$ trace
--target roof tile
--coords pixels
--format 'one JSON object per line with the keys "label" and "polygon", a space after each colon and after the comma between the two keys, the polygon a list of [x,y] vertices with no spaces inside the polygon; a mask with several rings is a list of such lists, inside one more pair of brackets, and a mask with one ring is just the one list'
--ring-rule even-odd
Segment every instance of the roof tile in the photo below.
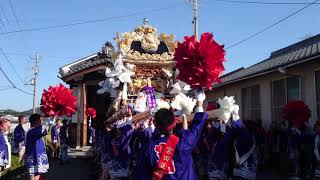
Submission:
{"label": "roof tile", "polygon": [[313,56],[320,56],[320,34],[315,36],[299,42],[279,50],[272,53],[271,54],[270,58],[267,59],[249,67],[241,69],[233,73],[231,73],[221,77],[221,83],[214,86],[220,86],[240,80],[243,78],[249,77],[257,74],[276,69],[279,67],[285,66]]}

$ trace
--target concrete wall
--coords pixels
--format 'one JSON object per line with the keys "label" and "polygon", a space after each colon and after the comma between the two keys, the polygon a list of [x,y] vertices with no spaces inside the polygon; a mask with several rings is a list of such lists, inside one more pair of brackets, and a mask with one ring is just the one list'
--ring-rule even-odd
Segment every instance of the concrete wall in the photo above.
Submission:
{"label": "concrete wall", "polygon": [[[219,87],[207,92],[207,101],[213,101],[218,98],[222,98],[225,96],[235,96],[235,98],[240,107],[240,115],[242,115],[241,98],[241,89],[255,85],[260,85],[260,93],[261,113],[261,117],[264,127],[267,128],[269,127],[272,120],[272,112],[271,107],[272,103],[271,92],[271,81],[278,80],[286,77],[277,71],[265,75],[240,81],[230,84]],[[302,100],[308,105],[312,112],[312,116],[309,122],[312,126],[317,119],[316,100],[315,73],[315,71],[320,70],[320,59],[310,62],[306,63],[287,68],[287,73],[290,74],[298,75],[302,77],[301,87],[302,93]]]}

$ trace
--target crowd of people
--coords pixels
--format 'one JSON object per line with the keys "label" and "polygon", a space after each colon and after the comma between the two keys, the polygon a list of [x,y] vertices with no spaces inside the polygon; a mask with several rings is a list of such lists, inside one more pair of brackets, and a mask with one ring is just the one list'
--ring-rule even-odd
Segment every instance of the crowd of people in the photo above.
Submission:
{"label": "crowd of people", "polygon": [[314,131],[307,130],[306,126],[297,127],[285,121],[281,122],[272,122],[268,130],[263,129],[261,120],[241,120],[238,115],[238,109],[231,112],[228,123],[221,123],[221,119],[214,113],[215,105],[209,104],[205,112],[198,107],[194,116],[185,116],[178,122],[174,112],[164,109],[158,110],[153,118],[137,124],[128,123],[118,127],[108,123],[105,129],[96,128],[94,145],[97,159],[101,166],[100,180],[141,179],[210,179],[225,180],[231,178],[252,180],[257,179],[258,171],[268,171],[275,174],[279,173],[286,174],[289,179],[320,179],[319,173],[320,157],[319,153],[320,143],[320,122],[316,123]]}
{"label": "crowd of people", "polygon": [[[49,166],[49,158],[60,159],[60,164],[69,163],[68,152],[69,141],[68,134],[69,123],[67,120],[63,120],[61,125],[60,120],[56,120],[56,124],[52,123],[43,122],[43,117],[39,114],[32,114],[29,119],[30,128],[26,130],[24,126],[26,119],[24,116],[19,116],[19,125],[14,129],[13,136],[13,141],[9,143],[8,134],[11,124],[9,120],[5,118],[0,118],[0,168],[1,176],[3,172],[11,166],[11,152],[15,154],[18,156],[18,162],[24,165],[28,171],[30,180],[35,180],[44,179],[44,175],[48,172]],[[13,147],[11,151],[11,143]]]}
{"label": "crowd of people", "polygon": [[[132,118],[136,113],[129,107],[125,119],[122,123],[108,123],[102,128],[95,126],[90,128],[91,134],[90,139],[95,158],[100,165],[101,169],[97,179],[104,180],[119,180],[123,179],[144,180],[177,179],[181,180],[208,179],[225,180],[230,178],[252,180],[257,179],[258,170],[272,169],[287,172],[288,179],[320,179],[320,121],[316,122],[313,130],[304,125],[299,128],[285,121],[278,123],[273,121],[268,131],[263,128],[261,120],[251,121],[241,119],[238,114],[239,107],[235,106],[227,115],[222,116],[218,114],[219,105],[208,104],[204,112],[203,103],[199,103],[195,113],[190,115],[175,112],[171,109],[158,109],[152,117],[139,122],[132,122]],[[43,179],[49,168],[49,159],[59,159],[61,164],[68,163],[68,150],[69,142],[68,134],[69,122],[57,120],[49,125],[44,125],[41,115],[33,114],[29,119],[31,126],[30,130],[24,131],[25,116],[19,117],[19,124],[14,131],[14,142],[13,152],[17,154],[21,163],[23,162],[29,173],[29,180]],[[7,133],[10,127],[9,119],[1,118],[0,123],[0,173],[11,166],[11,147],[7,137]]]}

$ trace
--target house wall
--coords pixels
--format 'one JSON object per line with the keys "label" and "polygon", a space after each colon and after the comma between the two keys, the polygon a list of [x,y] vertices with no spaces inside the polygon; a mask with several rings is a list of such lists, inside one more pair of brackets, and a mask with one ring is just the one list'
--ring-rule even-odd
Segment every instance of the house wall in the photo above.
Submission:
{"label": "house wall", "polygon": [[[235,98],[240,107],[240,116],[242,116],[242,110],[241,103],[242,105],[241,93],[241,89],[255,85],[260,85],[260,92],[261,114],[261,119],[264,127],[267,128],[270,126],[272,119],[272,111],[271,107],[272,105],[271,88],[271,84],[273,80],[278,80],[287,77],[276,70],[275,72],[249,79],[236,82],[232,84],[225,85],[217,88],[214,88],[213,91],[207,91],[207,101],[213,101],[219,98],[223,98],[225,96],[235,96]],[[302,95],[302,100],[308,105],[312,112],[312,116],[308,124],[313,125],[317,118],[316,101],[315,73],[315,71],[320,70],[320,58],[311,62],[306,63],[287,68],[287,74],[291,74],[298,75],[302,77],[301,87]]]}
{"label": "house wall", "polygon": [[[79,88],[77,87],[72,87],[73,93],[74,96],[77,97],[77,107],[80,107],[80,101],[78,100],[78,96]],[[78,121],[78,113],[80,112],[76,111],[75,114],[72,115],[72,123],[77,123]]]}
{"label": "house wall", "polygon": [[[99,95],[98,96],[97,91],[100,87],[98,86],[99,80],[87,80],[86,82],[85,80],[86,89],[85,94],[86,92],[86,107],[92,107],[96,109],[97,113],[97,117],[93,120],[92,121],[93,124],[99,123],[99,126],[102,127],[108,107],[112,103],[110,98],[108,96],[104,95]],[[72,86],[73,94],[77,99],[77,105],[78,109],[74,115],[72,117],[72,123],[71,134],[74,136],[71,136],[71,142],[72,144],[76,144],[77,132],[77,123],[80,122],[81,124],[81,132],[80,136],[82,137],[85,130],[87,135],[88,136],[81,138],[81,145],[83,142],[83,138],[86,138],[88,143],[90,132],[89,129],[88,131],[89,125],[88,121],[85,125],[85,128],[88,130],[83,129],[84,121],[84,117],[82,116],[83,110],[83,100],[81,94],[81,87],[77,86]],[[79,115],[80,112],[80,117]]]}

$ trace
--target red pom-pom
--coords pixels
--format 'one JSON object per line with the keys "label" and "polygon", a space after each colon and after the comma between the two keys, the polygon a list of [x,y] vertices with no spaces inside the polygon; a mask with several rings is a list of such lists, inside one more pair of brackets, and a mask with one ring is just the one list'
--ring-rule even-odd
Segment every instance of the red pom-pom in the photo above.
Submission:
{"label": "red pom-pom", "polygon": [[223,62],[225,61],[225,55],[224,46],[217,44],[213,38],[212,34],[207,32],[202,34],[201,38],[199,43],[194,36],[188,37],[186,35],[185,40],[183,43],[178,43],[175,54],[176,66],[179,71],[178,79],[187,83],[193,88],[198,89],[203,88],[207,88],[211,89],[214,82],[219,83],[220,81],[219,77],[224,70]]}
{"label": "red pom-pom", "polygon": [[71,116],[76,112],[76,98],[77,97],[73,96],[73,91],[72,91],[61,84],[54,87],[50,86],[48,90],[44,90],[42,96],[41,101],[41,105],[40,110],[44,113],[46,117],[53,116],[61,116],[65,115],[70,117]]}
{"label": "red pom-pom", "polygon": [[308,121],[311,115],[311,112],[307,105],[302,101],[298,100],[299,101],[291,101],[285,105],[282,109],[283,114],[283,118],[289,122],[292,126],[298,128],[302,127],[303,124]]}
{"label": "red pom-pom", "polygon": [[96,116],[96,110],[93,108],[87,108],[86,113],[87,116],[93,118],[97,117]]}

